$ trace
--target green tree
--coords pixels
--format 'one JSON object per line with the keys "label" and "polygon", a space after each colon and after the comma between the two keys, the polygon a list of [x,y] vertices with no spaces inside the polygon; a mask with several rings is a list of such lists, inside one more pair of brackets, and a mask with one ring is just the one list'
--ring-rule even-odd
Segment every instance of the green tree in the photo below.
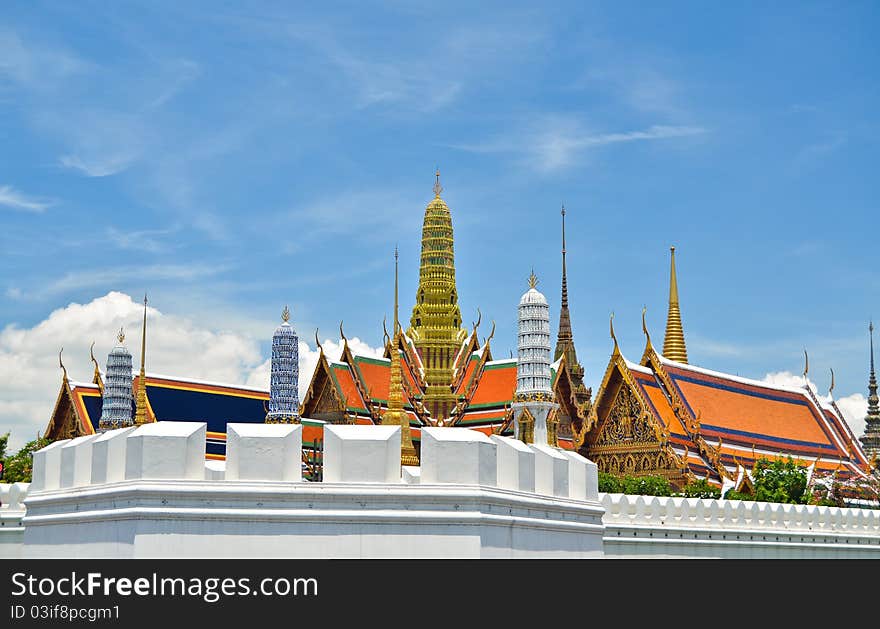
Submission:
{"label": "green tree", "polygon": [[762,458],[756,462],[753,471],[754,487],[755,485],[754,499],[758,501],[782,503],[803,504],[808,504],[810,500],[810,493],[807,489],[807,474],[806,469],[798,465],[788,456],[785,461],[777,459],[772,461]]}
{"label": "green tree", "polygon": [[42,438],[29,442],[16,453],[6,458],[4,464],[5,468],[4,471],[3,482],[7,483],[22,482],[31,482],[32,478],[32,453],[50,444],[50,440]]}
{"label": "green tree", "polygon": [[0,436],[0,463],[4,460],[6,455],[6,451],[10,434],[9,432],[6,433]]}

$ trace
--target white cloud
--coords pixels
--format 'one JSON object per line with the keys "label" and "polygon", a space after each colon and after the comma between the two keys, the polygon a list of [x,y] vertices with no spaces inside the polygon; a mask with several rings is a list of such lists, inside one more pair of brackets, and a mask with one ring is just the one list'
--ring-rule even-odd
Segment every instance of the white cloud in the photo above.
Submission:
{"label": "white cloud", "polygon": [[[835,401],[843,414],[844,418],[857,439],[863,435],[865,428],[865,423],[864,419],[867,412],[867,399],[860,393],[855,393],[842,397],[835,397]],[[804,377],[787,371],[767,373],[762,381],[770,384],[798,388],[802,388],[804,384]],[[824,402],[829,401],[829,396],[819,394],[817,387],[811,380],[807,379],[810,388],[819,399]]]}
{"label": "white cloud", "polygon": [[[12,431],[10,450],[14,451],[45,428],[54,405],[61,381],[57,355],[62,345],[64,363],[72,380],[90,381],[93,369],[89,359],[89,345],[95,340],[95,355],[103,372],[109,350],[114,346],[118,329],[124,326],[127,345],[132,353],[136,370],[139,363],[143,305],[124,293],[111,292],[86,304],[73,303],[54,311],[44,320],[29,328],[22,328],[10,323],[0,331],[0,381],[4,384],[0,399],[0,433]],[[263,339],[235,330],[216,330],[188,318],[164,313],[148,307],[147,372],[268,388],[270,361],[260,352],[260,341],[266,341],[272,330]],[[300,346],[300,393],[304,394],[317,362],[318,352],[302,340]],[[354,338],[348,341],[356,353],[377,356],[383,351]],[[322,343],[328,356],[338,360],[342,345],[336,341],[327,340]]]}
{"label": "white cloud", "polygon": [[37,199],[24,194],[7,185],[0,186],[0,206],[8,208],[13,210],[39,213],[43,212],[52,205],[52,201]]}
{"label": "white cloud", "polygon": [[572,165],[582,153],[590,149],[615,144],[695,136],[707,133],[706,129],[695,126],[680,126],[654,125],[644,130],[610,133],[591,133],[583,131],[578,121],[569,118],[551,117],[542,122],[539,126],[523,132],[507,133],[502,137],[482,143],[474,144],[455,145],[454,148],[477,153],[525,153],[528,161],[539,171],[548,172],[559,170]]}

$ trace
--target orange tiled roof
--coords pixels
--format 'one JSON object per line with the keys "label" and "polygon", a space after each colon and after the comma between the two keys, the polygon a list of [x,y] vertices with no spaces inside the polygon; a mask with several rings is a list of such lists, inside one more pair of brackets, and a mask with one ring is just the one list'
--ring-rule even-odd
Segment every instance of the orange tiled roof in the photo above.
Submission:
{"label": "orange tiled roof", "polygon": [[664,360],[663,365],[683,403],[694,418],[700,416],[700,433],[709,444],[722,444],[722,463],[734,468],[733,455],[742,461],[750,460],[753,445],[758,455],[773,456],[789,455],[802,461],[810,461],[820,457],[817,467],[836,466],[840,460],[848,463],[852,474],[865,464],[859,447],[839,424],[842,420],[826,409],[821,409],[806,391],[776,386],[718,373]]}
{"label": "orange tiled roof", "polygon": [[470,402],[469,408],[484,406],[500,406],[513,400],[516,388],[516,360],[504,360],[486,363],[476,390]]}

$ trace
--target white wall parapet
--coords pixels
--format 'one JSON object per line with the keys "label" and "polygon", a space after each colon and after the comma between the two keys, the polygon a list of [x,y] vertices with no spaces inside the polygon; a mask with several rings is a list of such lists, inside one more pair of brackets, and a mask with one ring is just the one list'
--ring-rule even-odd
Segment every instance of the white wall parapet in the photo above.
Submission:
{"label": "white wall parapet", "polygon": [[125,479],[203,479],[206,443],[206,424],[194,422],[156,422],[142,425],[126,437]]}
{"label": "white wall parapet", "polygon": [[301,454],[302,450],[302,426],[295,424],[252,424],[232,423],[227,425],[227,448],[225,474],[225,480],[269,480],[298,482],[302,480]]}
{"label": "white wall parapet", "polygon": [[466,428],[454,427],[439,428],[422,428],[421,433],[421,451],[420,455],[421,473],[420,484],[437,483],[467,485],[472,484],[493,487],[497,484],[496,444],[483,433]]}
{"label": "white wall parapet", "polygon": [[324,431],[323,478],[325,482],[397,483],[401,483],[400,458],[400,426],[326,425]]}
{"label": "white wall parapet", "polygon": [[78,437],[70,440],[61,447],[60,470],[60,479],[59,484],[60,488],[66,488],[78,486],[85,486],[91,484],[92,452],[93,443],[99,435],[94,434]]}
{"label": "white wall parapet", "polygon": [[125,480],[125,463],[127,436],[137,429],[134,425],[128,427],[106,431],[98,436],[92,443],[92,455],[90,483],[95,484],[117,482]]}
{"label": "white wall parapet", "polygon": [[60,484],[61,464],[61,448],[71,440],[58,440],[33,453],[32,481],[31,492],[58,489]]}
{"label": "white wall parapet", "polygon": [[543,495],[565,497],[569,497],[569,460],[559,449],[543,444],[530,444],[529,446],[535,454],[535,491]]}
{"label": "white wall parapet", "polygon": [[491,434],[490,439],[497,445],[497,485],[502,488],[532,493],[535,492],[535,452],[524,443],[517,439]]}

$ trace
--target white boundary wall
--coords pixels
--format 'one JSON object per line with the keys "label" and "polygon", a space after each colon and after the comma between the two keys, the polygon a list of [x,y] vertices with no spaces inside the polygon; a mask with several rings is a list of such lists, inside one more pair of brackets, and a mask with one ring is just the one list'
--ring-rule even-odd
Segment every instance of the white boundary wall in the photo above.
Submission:
{"label": "white boundary wall", "polygon": [[638,496],[619,494],[601,494],[601,501],[606,510],[603,520],[605,526],[604,553],[609,558],[880,558],[880,510],[724,500]]}
{"label": "white boundary wall", "polygon": [[[88,442],[70,443],[67,456],[100,456],[100,466],[108,466],[106,480],[62,488],[59,444],[34,461],[40,484],[0,485],[0,557],[559,557],[880,558],[880,510],[854,509],[732,501],[597,494],[595,465],[579,456],[565,456],[566,466],[552,472],[569,483],[546,483],[544,491],[532,489],[546,450],[448,427],[434,436],[444,445],[423,450],[423,468],[403,468],[399,476],[388,475],[384,467],[332,471],[349,454],[367,449],[374,461],[399,456],[399,436],[387,427],[345,427],[325,442],[325,470],[336,482],[308,483],[278,465],[256,466],[257,461],[301,447],[299,430],[280,431],[272,425],[251,427],[233,455],[239,468],[252,470],[248,479],[226,478],[227,465],[205,460],[201,425],[163,427],[161,423]],[[177,441],[183,459],[158,468],[155,464]],[[109,457],[95,445],[108,439],[120,444]],[[448,478],[441,471],[454,463],[457,472]],[[137,461],[126,461],[127,453],[137,450]],[[202,474],[194,473],[195,461],[201,461]],[[155,449],[138,431],[159,443]]]}
{"label": "white boundary wall", "polygon": [[[126,444],[111,457],[93,451],[92,442],[62,442],[34,458],[42,489],[27,496],[23,557],[304,557],[327,558],[370,557],[602,557],[602,510],[596,491],[591,495],[545,495],[498,485],[498,475],[506,478],[515,472],[497,460],[495,442],[472,430],[447,428],[435,435],[438,446],[424,450],[421,468],[401,470],[399,426],[327,426],[324,450],[324,480],[321,484],[304,482],[282,464],[301,448],[301,432],[273,425],[231,426],[230,432],[240,437],[224,465],[204,461],[204,423],[160,422],[117,435]],[[64,447],[72,461],[100,455],[99,469],[108,468],[95,482],[63,487],[54,451]],[[589,478],[596,467],[586,460],[565,459],[564,473]],[[442,470],[455,468],[452,477],[439,473],[422,478],[426,470]],[[117,437],[104,435],[104,441],[117,442]]]}

